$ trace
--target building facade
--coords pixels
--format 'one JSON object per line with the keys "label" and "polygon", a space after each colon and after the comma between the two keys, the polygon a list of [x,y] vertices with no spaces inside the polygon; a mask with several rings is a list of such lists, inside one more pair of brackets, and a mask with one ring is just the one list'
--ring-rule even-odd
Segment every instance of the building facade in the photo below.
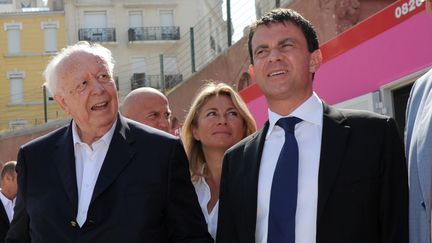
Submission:
{"label": "building facade", "polygon": [[[222,17],[221,0],[162,0],[158,1],[136,0],[66,0],[64,4],[66,16],[66,29],[68,44],[72,44],[81,41],[98,42],[111,50],[116,61],[114,72],[120,97],[124,96],[133,89],[144,86],[150,86],[165,91],[175,86],[207,63],[219,53],[224,47],[226,36],[225,22]],[[193,48],[192,47],[190,28],[194,28]],[[194,57],[194,69],[192,63],[192,57]],[[190,53],[194,48],[195,54]]]}
{"label": "building facade", "polygon": [[0,36],[0,131],[17,129],[21,127],[26,127],[44,123],[49,120],[53,120],[67,117],[55,103],[49,99],[49,94],[44,94],[42,73],[48,61],[58,50],[65,45],[64,24],[64,11],[51,11],[36,1],[0,1],[0,24],[2,28]]}
{"label": "building facade", "polygon": [[301,14],[306,17],[311,21],[317,30],[320,43],[324,43],[354,26],[385,7],[396,1],[397,0],[382,0],[378,1],[374,0],[319,0],[315,1],[285,0],[255,0],[256,12],[257,16],[261,16],[268,11],[277,7],[288,7],[294,9]]}

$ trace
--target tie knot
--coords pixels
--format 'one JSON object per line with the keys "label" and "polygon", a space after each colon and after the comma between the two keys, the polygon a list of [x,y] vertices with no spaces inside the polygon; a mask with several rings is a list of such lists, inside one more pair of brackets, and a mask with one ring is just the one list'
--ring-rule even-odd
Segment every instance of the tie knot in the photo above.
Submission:
{"label": "tie knot", "polygon": [[276,124],[277,125],[283,128],[285,130],[286,134],[287,132],[294,133],[294,129],[296,124],[302,121],[303,120],[297,117],[285,117],[279,119]]}

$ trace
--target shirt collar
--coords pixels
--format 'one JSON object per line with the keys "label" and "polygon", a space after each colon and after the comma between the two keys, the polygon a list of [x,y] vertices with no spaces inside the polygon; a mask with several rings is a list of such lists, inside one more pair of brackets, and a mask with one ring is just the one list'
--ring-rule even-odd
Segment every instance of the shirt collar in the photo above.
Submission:
{"label": "shirt collar", "polygon": [[320,126],[322,125],[323,109],[322,102],[318,96],[314,91],[313,94],[303,103],[298,107],[290,114],[286,116],[282,116],[268,109],[269,124],[269,128],[266,137],[267,138],[273,130],[277,121],[283,117],[289,117],[294,116],[300,118],[304,121],[310,123]]}
{"label": "shirt collar", "polygon": [[0,191],[0,198],[4,206],[5,205],[9,205],[7,204],[11,202],[14,203],[11,205],[14,205],[15,199],[15,198],[12,200],[8,199],[3,193],[3,192]]}
{"label": "shirt collar", "polygon": [[[108,132],[104,134],[101,138],[93,143],[94,144],[100,142],[98,141],[102,141],[107,145],[109,145],[113,136],[114,132],[117,122],[117,120],[116,120]],[[78,134],[77,130],[77,126],[74,120],[72,122],[72,130],[73,144],[81,144],[83,143]]]}

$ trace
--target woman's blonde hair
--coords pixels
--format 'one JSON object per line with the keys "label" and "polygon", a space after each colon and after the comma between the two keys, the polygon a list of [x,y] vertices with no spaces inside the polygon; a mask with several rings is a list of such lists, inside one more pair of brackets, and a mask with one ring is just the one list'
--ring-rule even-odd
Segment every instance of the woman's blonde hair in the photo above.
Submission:
{"label": "woman's blonde hair", "polygon": [[192,180],[195,181],[202,175],[202,169],[205,159],[201,144],[201,142],[196,140],[193,135],[193,128],[198,128],[198,114],[209,98],[222,95],[229,97],[238,111],[244,123],[245,129],[243,136],[243,138],[255,132],[256,130],[256,123],[247,106],[238,93],[228,85],[224,83],[216,83],[209,81],[201,89],[195,98],[185,119],[182,129],[181,136],[189,161],[189,167],[191,174]]}

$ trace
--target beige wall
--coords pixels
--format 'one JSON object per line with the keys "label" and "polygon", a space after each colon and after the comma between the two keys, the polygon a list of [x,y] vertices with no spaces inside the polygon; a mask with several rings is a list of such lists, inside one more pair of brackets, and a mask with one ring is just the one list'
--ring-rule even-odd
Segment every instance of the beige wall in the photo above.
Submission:
{"label": "beige wall", "polygon": [[[183,75],[184,79],[191,75],[190,58],[190,36],[189,31],[190,27],[196,27],[195,34],[196,64],[197,68],[201,67],[217,56],[217,52],[211,51],[209,40],[208,19],[210,18],[214,28],[212,32],[220,36],[218,43],[226,50],[226,32],[223,20],[221,7],[215,9],[216,0],[187,0],[153,1],[121,1],[101,0],[97,1],[83,0],[65,0],[66,29],[68,44],[72,44],[78,42],[78,30],[84,27],[84,11],[107,11],[107,28],[116,28],[116,42],[101,43],[111,50],[116,61],[114,74],[119,77],[119,93],[121,98],[130,92],[131,87],[130,80],[133,73],[132,68],[132,58],[145,58],[145,75],[160,75],[160,54],[177,58],[178,73]],[[180,40],[144,41],[129,43],[128,39],[129,17],[129,11],[143,11],[143,27],[160,26],[159,10],[173,10],[174,25],[180,27]]]}

